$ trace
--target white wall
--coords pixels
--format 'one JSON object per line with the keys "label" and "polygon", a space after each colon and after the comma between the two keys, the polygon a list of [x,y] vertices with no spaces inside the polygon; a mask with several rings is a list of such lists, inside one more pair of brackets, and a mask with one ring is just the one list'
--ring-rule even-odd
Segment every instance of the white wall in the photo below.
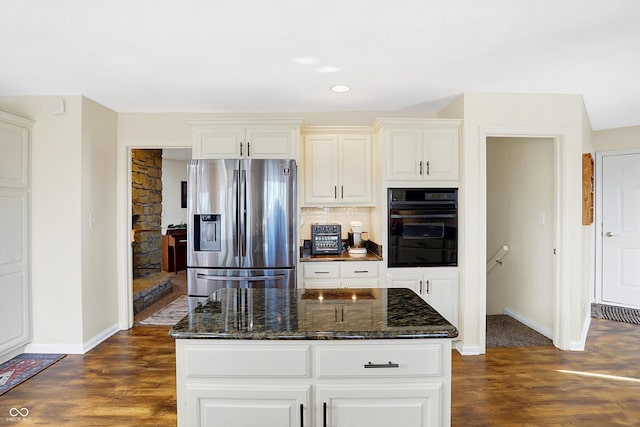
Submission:
{"label": "white wall", "polygon": [[[81,96],[58,97],[0,97],[0,109],[35,121],[32,137],[32,284],[33,338],[26,351],[37,352],[82,353],[116,330],[117,318],[115,244],[115,159],[117,114]],[[50,104],[59,98],[65,101],[66,110],[64,114],[51,114]],[[95,223],[89,228],[89,213],[94,214]]]}
{"label": "white wall", "polygon": [[82,291],[83,341],[86,351],[103,339],[119,330],[118,321],[116,259],[116,160],[117,138],[117,113],[87,98],[82,97],[82,112],[81,213],[79,227],[82,234]]}
{"label": "white wall", "polygon": [[82,98],[78,96],[63,97],[66,104],[66,114],[57,115],[50,113],[50,102],[61,98],[51,97],[0,97],[0,109],[35,121],[32,136],[32,291],[33,339],[27,351],[82,352],[82,280],[81,257],[81,185],[82,181],[81,162],[81,130]]}
{"label": "white wall", "polygon": [[460,222],[463,235],[460,258],[460,325],[462,340],[457,348],[464,354],[483,353],[485,349],[486,273],[486,136],[526,136],[547,137],[558,136],[558,151],[556,155],[560,161],[557,172],[562,198],[560,208],[563,218],[558,239],[558,249],[561,253],[557,282],[561,284],[557,294],[557,302],[563,305],[562,318],[555,322],[554,341],[561,349],[579,349],[584,343],[585,318],[583,308],[589,301],[584,298],[589,292],[589,284],[584,281],[582,259],[583,236],[581,226],[581,156],[583,148],[584,118],[582,96],[575,95],[464,94],[464,118],[461,157]]}
{"label": "white wall", "polygon": [[529,138],[505,138],[487,138],[487,257],[490,258],[506,244],[510,249],[502,264],[495,267],[487,276],[487,314],[502,314],[506,308],[510,309],[548,331],[552,331],[554,221],[554,148],[552,139]]}
{"label": "white wall", "polygon": [[163,158],[162,163],[162,233],[165,234],[168,225],[186,224],[187,220],[187,208],[181,208],[181,181],[187,181],[187,161],[177,160],[171,160]]}
{"label": "white wall", "polygon": [[640,148],[640,126],[634,126],[630,127],[626,127],[613,129],[594,131],[592,135],[592,140],[593,150],[599,152]]}

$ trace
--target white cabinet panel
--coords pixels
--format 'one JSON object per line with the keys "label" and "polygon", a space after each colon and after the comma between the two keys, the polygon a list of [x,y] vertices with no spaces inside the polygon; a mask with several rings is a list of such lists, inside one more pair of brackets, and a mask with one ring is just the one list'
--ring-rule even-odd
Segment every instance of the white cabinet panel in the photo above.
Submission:
{"label": "white cabinet panel", "polygon": [[30,132],[29,128],[13,123],[2,121],[3,117],[8,118],[9,116],[5,116],[0,112],[0,188],[18,188],[27,189],[29,182],[29,166],[30,144]]}
{"label": "white cabinet panel", "polygon": [[419,295],[454,326],[458,326],[458,270],[454,267],[435,267],[433,268],[399,268],[387,270],[387,282],[386,286],[392,288],[408,288],[413,290]]}
{"label": "white cabinet panel", "polygon": [[318,386],[318,407],[322,407],[316,418],[316,426],[349,427],[387,427],[391,426],[414,427],[441,426],[441,384],[430,384],[422,386],[375,384],[370,384],[366,387],[350,386]]}
{"label": "white cabinet panel", "polygon": [[300,130],[300,123],[289,121],[280,122],[265,120],[260,122],[238,120],[240,121],[218,121],[192,122],[193,126],[192,157],[196,159],[229,159],[238,158],[267,159],[297,159]]}
{"label": "white cabinet panel", "polygon": [[367,288],[379,286],[379,261],[346,261],[314,262],[302,262],[303,274],[303,288]]}
{"label": "white cabinet panel", "polygon": [[460,120],[428,120],[386,119],[377,121],[386,156],[385,169],[386,180],[392,182],[419,182],[440,182],[455,183],[459,176],[459,130]]}
{"label": "white cabinet panel", "polygon": [[318,349],[317,374],[318,378],[347,377],[389,377],[439,376],[443,375],[442,346],[441,344],[419,346],[409,345],[404,346],[400,345],[391,348],[373,345],[363,346],[348,349],[340,346],[327,346]]}
{"label": "white cabinet panel", "polygon": [[30,137],[32,122],[0,111],[0,234],[2,241],[0,248],[0,362],[4,362],[14,354],[21,351],[21,347],[28,343],[31,337],[31,290],[30,267],[30,202],[29,198],[30,178]]}
{"label": "white cabinet panel", "polygon": [[248,385],[242,388],[211,386],[207,387],[195,386],[188,388],[188,404],[193,406],[195,410],[189,413],[187,425],[192,426],[221,427],[238,426],[285,427],[299,427],[301,420],[308,426],[309,415],[305,409],[309,407],[309,386],[264,387]]}
{"label": "white cabinet panel", "polygon": [[356,206],[368,206],[372,204],[372,143],[370,134],[344,134],[322,133],[309,133],[305,136],[304,145],[304,201],[306,205],[335,206],[343,205]]}

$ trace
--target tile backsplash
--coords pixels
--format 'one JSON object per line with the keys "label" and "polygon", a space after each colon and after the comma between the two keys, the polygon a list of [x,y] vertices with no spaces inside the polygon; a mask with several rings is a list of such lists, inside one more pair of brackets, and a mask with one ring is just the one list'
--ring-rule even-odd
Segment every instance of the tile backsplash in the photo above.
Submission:
{"label": "tile backsplash", "polygon": [[301,210],[299,237],[300,241],[310,239],[310,226],[314,223],[337,223],[342,225],[342,238],[347,239],[347,232],[351,231],[350,221],[361,221],[363,225],[363,231],[370,231],[370,208],[347,207],[343,208],[315,208],[303,207]]}

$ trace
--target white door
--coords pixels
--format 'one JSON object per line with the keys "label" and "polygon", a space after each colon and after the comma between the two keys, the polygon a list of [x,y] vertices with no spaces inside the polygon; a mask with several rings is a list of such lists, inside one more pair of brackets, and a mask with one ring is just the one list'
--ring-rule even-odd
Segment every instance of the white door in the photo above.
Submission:
{"label": "white door", "polygon": [[620,154],[602,156],[602,302],[634,307],[640,307],[640,154]]}
{"label": "white door", "polygon": [[318,386],[318,398],[316,422],[316,426],[349,427],[388,427],[392,426],[413,427],[434,427],[447,424],[442,418],[440,409],[442,389],[441,384],[415,385],[399,385],[371,384],[367,387],[356,386],[348,387]]}
{"label": "white door", "polygon": [[301,425],[309,426],[309,388],[305,386],[287,386],[268,388],[258,386],[242,388],[223,387],[199,388],[195,385],[188,390],[189,396],[187,426],[217,427],[243,426],[280,427],[297,427]]}

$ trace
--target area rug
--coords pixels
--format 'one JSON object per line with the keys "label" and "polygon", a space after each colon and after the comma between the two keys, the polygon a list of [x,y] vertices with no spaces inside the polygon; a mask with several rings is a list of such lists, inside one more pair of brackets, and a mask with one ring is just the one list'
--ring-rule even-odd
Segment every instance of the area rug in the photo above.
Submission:
{"label": "area rug", "polygon": [[67,356],[63,354],[40,354],[30,353],[28,354],[21,354],[6,362],[0,365],[0,396],[21,383],[34,376],[48,367]]}
{"label": "area rug", "polygon": [[552,340],[525,325],[508,315],[488,315],[486,327],[486,347],[515,347],[538,346],[546,346],[553,345]]}
{"label": "area rug", "polygon": [[142,325],[154,325],[173,326],[184,317],[188,314],[188,296],[181,296],[180,297],[138,323]]}

